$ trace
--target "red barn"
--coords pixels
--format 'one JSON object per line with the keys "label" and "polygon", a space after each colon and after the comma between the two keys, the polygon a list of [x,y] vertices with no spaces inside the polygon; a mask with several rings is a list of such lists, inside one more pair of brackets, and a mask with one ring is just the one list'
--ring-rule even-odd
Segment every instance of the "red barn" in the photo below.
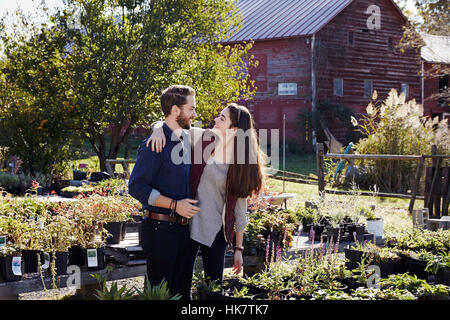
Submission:
{"label": "red barn", "polygon": [[422,102],[425,114],[433,117],[437,116],[441,119],[444,118],[448,118],[450,123],[450,100],[448,94],[450,62],[450,37],[427,35],[421,35],[426,45],[421,49],[422,65],[423,87],[423,98]]}
{"label": "red barn", "polygon": [[[377,90],[379,98],[384,98],[392,88],[406,91],[409,98],[414,98],[420,102],[421,92],[420,62],[413,51],[402,53],[394,47],[404,34],[402,28],[408,21],[392,0],[238,0],[237,11],[243,16],[243,27],[224,43],[230,44],[253,40],[254,44],[251,53],[259,62],[259,67],[250,71],[251,78],[256,81],[257,93],[253,100],[245,102],[254,115],[257,129],[282,129],[283,114],[286,115],[286,136],[305,142],[306,137],[296,130],[299,122],[298,115],[299,111],[305,109],[315,109],[320,101],[328,100],[347,106],[357,113],[364,113],[373,91]],[[345,133],[340,130],[340,125],[330,126],[332,134],[342,141]]]}

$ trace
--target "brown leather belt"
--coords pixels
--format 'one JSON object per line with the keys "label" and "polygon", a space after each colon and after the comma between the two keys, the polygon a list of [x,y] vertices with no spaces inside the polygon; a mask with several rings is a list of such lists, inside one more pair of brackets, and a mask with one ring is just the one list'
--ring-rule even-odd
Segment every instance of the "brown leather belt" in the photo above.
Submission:
{"label": "brown leather belt", "polygon": [[179,216],[178,217],[169,215],[167,214],[163,214],[152,212],[146,209],[145,212],[145,216],[151,219],[157,220],[160,221],[165,221],[175,223],[177,223],[184,226],[188,224],[189,220],[189,219]]}

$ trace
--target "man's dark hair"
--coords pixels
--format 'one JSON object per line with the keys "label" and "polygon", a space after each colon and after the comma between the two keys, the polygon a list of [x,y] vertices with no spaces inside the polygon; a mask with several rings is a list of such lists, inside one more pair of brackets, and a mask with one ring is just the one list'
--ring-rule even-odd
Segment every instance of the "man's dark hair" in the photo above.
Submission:
{"label": "man's dark hair", "polygon": [[195,90],[189,86],[183,85],[172,85],[163,91],[160,98],[161,108],[163,112],[166,117],[170,115],[172,106],[175,105],[179,106],[183,105],[187,103],[187,96],[195,96]]}

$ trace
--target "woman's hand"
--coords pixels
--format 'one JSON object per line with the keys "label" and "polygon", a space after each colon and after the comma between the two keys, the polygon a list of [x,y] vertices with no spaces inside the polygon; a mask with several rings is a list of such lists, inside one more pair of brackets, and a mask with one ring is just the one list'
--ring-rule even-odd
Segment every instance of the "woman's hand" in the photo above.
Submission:
{"label": "woman's hand", "polygon": [[240,273],[242,269],[243,262],[242,251],[238,250],[235,250],[234,255],[234,260],[233,271],[236,275]]}
{"label": "woman's hand", "polygon": [[157,126],[155,125],[153,129],[153,133],[147,141],[146,146],[149,147],[151,143],[151,147],[152,151],[156,151],[157,153],[161,152],[166,143],[166,138],[162,126]]}

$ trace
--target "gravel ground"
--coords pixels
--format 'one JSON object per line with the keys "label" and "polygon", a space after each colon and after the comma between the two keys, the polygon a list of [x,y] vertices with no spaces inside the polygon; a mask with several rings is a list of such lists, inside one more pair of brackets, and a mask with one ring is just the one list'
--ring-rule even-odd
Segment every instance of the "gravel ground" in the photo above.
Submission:
{"label": "gravel ground", "polygon": [[[74,295],[76,291],[75,289],[65,288],[55,289],[44,291],[40,291],[25,293],[19,295],[19,300],[58,300],[64,297],[69,297]],[[142,291],[144,286],[145,277],[141,277],[131,278],[119,280],[117,282],[119,288],[125,285],[130,289],[135,287]],[[112,284],[112,280],[107,282],[108,288]]]}

